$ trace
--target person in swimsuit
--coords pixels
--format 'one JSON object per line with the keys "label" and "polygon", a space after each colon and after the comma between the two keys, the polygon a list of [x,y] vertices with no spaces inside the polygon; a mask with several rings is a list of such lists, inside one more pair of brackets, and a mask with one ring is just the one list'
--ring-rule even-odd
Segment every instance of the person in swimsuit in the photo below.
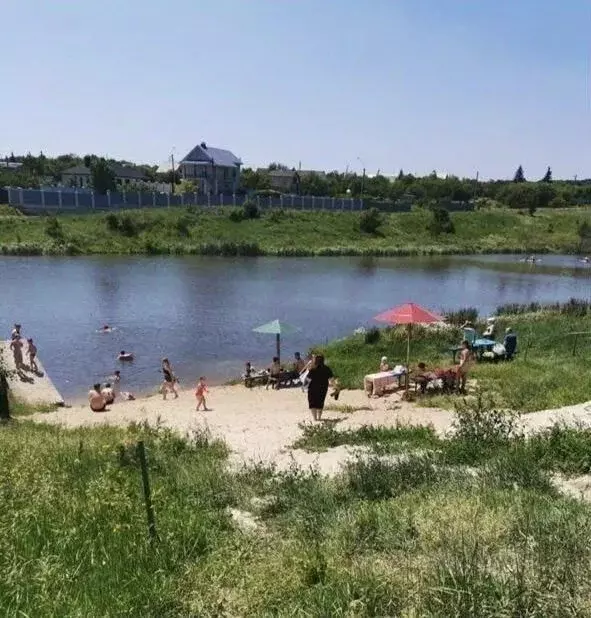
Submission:
{"label": "person in swimsuit", "polygon": [[196,389],[195,393],[197,401],[197,405],[196,409],[198,412],[202,404],[204,411],[209,411],[206,405],[205,395],[208,391],[205,381],[205,377],[201,376],[199,379]]}
{"label": "person in swimsuit", "polygon": [[34,343],[32,337],[27,340],[28,344],[28,349],[27,351],[29,359],[29,366],[32,371],[37,372],[39,371],[38,366],[36,360],[37,353],[37,349]]}
{"label": "person in swimsuit", "polygon": [[459,364],[457,368],[457,373],[459,385],[459,389],[461,393],[466,393],[466,384],[468,375],[473,363],[473,355],[470,344],[467,340],[463,340],[461,346]]}
{"label": "person in swimsuit", "polygon": [[23,344],[20,337],[16,337],[11,340],[10,347],[12,349],[15,366],[17,371],[21,371],[23,367],[23,351],[22,353]]}
{"label": "person in swimsuit", "polygon": [[101,395],[102,395],[107,405],[113,403],[115,399],[115,394],[113,389],[110,383],[106,383],[104,387],[101,391]]}
{"label": "person in swimsuit", "polygon": [[161,389],[163,395],[163,399],[166,400],[167,393],[170,392],[174,393],[176,399],[179,396],[176,387],[176,377],[174,376],[170,362],[168,358],[162,358],[162,368],[161,368],[164,378]]}
{"label": "person in swimsuit", "polygon": [[89,391],[88,396],[90,407],[93,412],[101,412],[105,411],[107,405],[105,400],[101,392],[101,387],[100,383],[96,383],[93,388]]}

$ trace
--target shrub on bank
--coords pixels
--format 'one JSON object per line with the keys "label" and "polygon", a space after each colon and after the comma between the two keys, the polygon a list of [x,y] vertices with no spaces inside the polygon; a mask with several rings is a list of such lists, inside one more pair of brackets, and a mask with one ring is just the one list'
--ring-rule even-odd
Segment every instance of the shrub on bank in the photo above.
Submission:
{"label": "shrub on bank", "polygon": [[361,231],[368,234],[376,234],[383,222],[382,216],[380,212],[377,208],[372,208],[362,212],[359,221],[359,226]]}

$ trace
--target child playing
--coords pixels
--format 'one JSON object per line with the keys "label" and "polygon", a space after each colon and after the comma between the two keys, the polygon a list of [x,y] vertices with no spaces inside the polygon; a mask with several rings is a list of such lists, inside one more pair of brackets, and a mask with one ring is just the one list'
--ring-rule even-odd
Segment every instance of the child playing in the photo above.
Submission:
{"label": "child playing", "polygon": [[196,409],[198,412],[203,403],[203,410],[208,411],[206,404],[205,393],[209,392],[208,391],[205,381],[205,377],[200,377],[197,386],[195,393],[197,401],[197,405]]}
{"label": "child playing", "polygon": [[28,348],[29,364],[31,370],[38,373],[38,366],[36,360],[37,353],[37,349],[34,343],[32,337],[27,340],[28,344]]}

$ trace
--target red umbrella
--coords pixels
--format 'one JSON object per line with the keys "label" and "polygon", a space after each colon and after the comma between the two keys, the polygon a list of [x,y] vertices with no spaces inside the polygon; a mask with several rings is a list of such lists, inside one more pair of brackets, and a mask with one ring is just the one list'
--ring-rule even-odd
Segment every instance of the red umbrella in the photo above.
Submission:
{"label": "red umbrella", "polygon": [[410,356],[410,348],[411,330],[413,324],[426,324],[444,321],[442,317],[429,311],[414,303],[405,303],[380,314],[375,316],[374,320],[395,325],[402,324],[406,324],[408,333],[407,344],[407,368],[408,368]]}

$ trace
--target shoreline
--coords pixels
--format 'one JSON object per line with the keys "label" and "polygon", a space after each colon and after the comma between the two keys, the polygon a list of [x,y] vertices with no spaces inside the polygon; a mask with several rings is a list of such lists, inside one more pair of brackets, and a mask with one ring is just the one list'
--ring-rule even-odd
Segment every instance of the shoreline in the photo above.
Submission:
{"label": "shoreline", "polygon": [[[308,409],[306,397],[300,388],[274,390],[257,387],[248,389],[240,385],[211,387],[207,397],[208,411],[195,412],[195,397],[191,389],[179,390],[179,399],[169,398],[165,401],[157,395],[113,403],[104,413],[92,413],[87,403],[59,409],[53,412],[38,413],[22,418],[36,422],[55,424],[67,427],[110,425],[124,427],[132,423],[146,422],[154,426],[160,424],[188,436],[195,431],[207,431],[213,438],[222,438],[231,450],[230,464],[238,467],[255,462],[273,466],[279,470],[286,470],[295,465],[302,468],[316,467],[324,474],[336,474],[344,463],[360,451],[356,447],[339,447],[320,452],[310,452],[292,449],[292,445],[301,435],[303,425],[314,424]],[[394,427],[400,424],[431,425],[439,435],[444,436],[451,430],[456,412],[439,408],[426,408],[414,403],[401,401],[401,392],[371,400],[363,390],[342,390],[338,404],[327,398],[323,421],[339,430],[356,429],[366,425]],[[538,411],[522,415],[520,423],[528,434],[548,428],[558,422],[591,427],[591,401],[555,409]]]}

